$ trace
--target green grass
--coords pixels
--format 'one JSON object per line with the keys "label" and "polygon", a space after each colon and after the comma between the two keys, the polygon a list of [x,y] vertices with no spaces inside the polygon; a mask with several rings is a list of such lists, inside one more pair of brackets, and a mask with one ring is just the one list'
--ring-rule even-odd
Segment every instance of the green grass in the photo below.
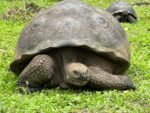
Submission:
{"label": "green grass", "polygon": [[[40,92],[29,94],[22,95],[18,92],[16,84],[18,78],[12,73],[8,71],[9,64],[13,60],[15,47],[16,46],[16,42],[23,27],[26,25],[30,18],[26,20],[19,20],[12,19],[4,20],[0,20],[0,113],[33,113],[66,113],[71,112],[78,113],[85,112],[90,113],[88,112],[99,113],[150,113],[150,6],[134,6],[138,16],[138,22],[135,24],[128,24],[126,23],[122,24],[128,34],[128,38],[131,45],[131,51],[132,55],[131,60],[131,65],[127,73],[131,78],[137,87],[137,91],[127,91],[123,92],[117,91],[106,91],[102,92],[98,91],[93,92],[89,91],[82,91],[64,90],[58,89],[44,90]],[[0,9],[0,16],[7,10],[11,8],[18,7],[23,10],[23,4],[21,0],[14,0],[13,2],[9,2],[12,0],[1,0]],[[106,8],[110,2],[114,0],[83,0],[88,3],[92,5],[98,7]],[[34,0],[35,3],[42,7],[47,7],[53,5],[58,1],[50,0]],[[126,0],[132,4],[136,2],[137,0]],[[137,1],[145,1],[143,0],[139,0]]]}

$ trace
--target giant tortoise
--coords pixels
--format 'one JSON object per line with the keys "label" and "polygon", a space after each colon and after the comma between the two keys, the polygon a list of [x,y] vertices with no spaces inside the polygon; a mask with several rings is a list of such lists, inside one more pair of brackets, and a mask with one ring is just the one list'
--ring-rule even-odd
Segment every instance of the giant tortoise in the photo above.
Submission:
{"label": "giant tortoise", "polygon": [[114,89],[121,90],[136,89],[129,77],[123,74],[129,66],[130,60],[130,50],[128,41],[124,30],[121,26],[119,22],[110,14],[104,10],[95,8],[77,0],[67,0],[61,2],[54,6],[43,11],[38,13],[29,23],[23,30],[18,40],[14,59],[10,65],[10,70],[19,76],[18,85],[20,89],[25,89],[29,92],[32,92],[40,90],[44,88],[49,88],[58,87],[66,89],[71,88],[87,88],[97,90],[101,90]]}
{"label": "giant tortoise", "polygon": [[135,23],[137,19],[137,15],[135,11],[129,3],[121,1],[117,1],[119,2],[115,2],[111,3],[107,9],[107,11],[111,13],[119,22],[122,22]]}

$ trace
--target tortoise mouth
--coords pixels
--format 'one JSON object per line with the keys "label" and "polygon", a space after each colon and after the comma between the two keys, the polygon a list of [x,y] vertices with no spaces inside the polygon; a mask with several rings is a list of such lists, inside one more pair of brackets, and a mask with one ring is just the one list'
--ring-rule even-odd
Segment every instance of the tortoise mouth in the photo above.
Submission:
{"label": "tortoise mouth", "polygon": [[67,81],[71,84],[76,86],[80,86],[78,87],[83,86],[84,86],[88,83],[88,79],[86,78],[81,78],[77,79],[71,78],[67,78]]}

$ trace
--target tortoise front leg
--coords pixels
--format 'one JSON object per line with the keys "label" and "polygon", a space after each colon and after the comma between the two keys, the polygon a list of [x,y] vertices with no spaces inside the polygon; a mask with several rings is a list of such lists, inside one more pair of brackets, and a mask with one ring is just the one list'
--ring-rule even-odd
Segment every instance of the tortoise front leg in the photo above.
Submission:
{"label": "tortoise front leg", "polygon": [[104,71],[98,67],[89,67],[89,70],[90,80],[88,84],[92,89],[102,89],[100,90],[111,89],[124,90],[133,89],[134,91],[135,87],[132,82],[129,78],[130,77],[128,77],[124,75],[115,75],[108,73]]}
{"label": "tortoise front leg", "polygon": [[128,18],[129,23],[135,23],[136,21],[136,20],[133,16],[129,15]]}
{"label": "tortoise front leg", "polygon": [[120,23],[121,21],[121,15],[118,15],[114,17],[117,19]]}
{"label": "tortoise front leg", "polygon": [[54,66],[54,62],[53,60],[50,56],[46,55],[39,55],[35,56],[27,66],[22,72],[19,77],[18,86],[19,86],[19,90],[22,92],[24,92],[24,88],[26,92],[33,92],[38,91],[42,89],[45,82],[51,79],[52,76],[54,72],[53,70]]}

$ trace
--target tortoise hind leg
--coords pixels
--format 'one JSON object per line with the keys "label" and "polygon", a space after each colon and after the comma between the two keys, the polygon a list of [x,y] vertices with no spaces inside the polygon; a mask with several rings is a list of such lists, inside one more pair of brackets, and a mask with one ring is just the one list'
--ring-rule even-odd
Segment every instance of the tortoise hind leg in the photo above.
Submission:
{"label": "tortoise hind leg", "polygon": [[54,62],[52,58],[50,56],[46,55],[42,54],[44,55],[39,55],[35,56],[27,66],[22,72],[19,77],[18,85],[19,87],[20,92],[33,92],[38,91],[42,89],[45,82],[51,79],[52,76],[54,72],[53,70],[54,68]]}
{"label": "tortoise hind leg", "polygon": [[124,90],[133,89],[134,91],[135,87],[132,82],[127,76],[123,75],[115,75],[108,73],[104,71],[98,67],[89,67],[89,70],[90,80],[88,84],[88,86],[92,88],[93,89],[100,89],[104,90],[111,89]]}

